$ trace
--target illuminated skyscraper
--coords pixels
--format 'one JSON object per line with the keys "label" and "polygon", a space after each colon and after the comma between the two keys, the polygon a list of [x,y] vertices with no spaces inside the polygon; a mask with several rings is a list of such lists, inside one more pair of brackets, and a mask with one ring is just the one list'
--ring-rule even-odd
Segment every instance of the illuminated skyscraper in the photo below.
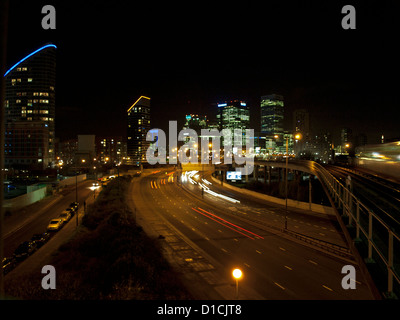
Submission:
{"label": "illuminated skyscraper", "polygon": [[242,101],[235,100],[218,104],[219,112],[217,118],[220,124],[220,129],[250,129],[250,112],[246,102]]}
{"label": "illuminated skyscraper", "polygon": [[56,71],[56,45],[48,44],[31,53],[12,66],[4,75],[6,86],[5,111],[6,124],[5,147],[5,166],[23,169],[44,169],[55,161],[55,93]]}
{"label": "illuminated skyscraper", "polygon": [[146,159],[146,152],[151,142],[146,141],[146,135],[150,129],[150,98],[142,96],[127,110],[128,118],[127,141],[127,157],[129,158],[127,162],[128,164],[139,165],[143,163]]}
{"label": "illuminated skyscraper", "polygon": [[261,132],[271,136],[278,135],[282,136],[284,132],[283,128],[284,108],[284,100],[283,96],[272,94],[272,95],[261,96]]}

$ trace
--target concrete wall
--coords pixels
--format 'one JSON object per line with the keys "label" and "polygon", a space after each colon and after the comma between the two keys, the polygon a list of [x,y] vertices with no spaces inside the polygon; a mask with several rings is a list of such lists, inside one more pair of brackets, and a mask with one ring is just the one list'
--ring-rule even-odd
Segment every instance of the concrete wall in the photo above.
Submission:
{"label": "concrete wall", "polygon": [[[304,202],[288,199],[288,207],[296,208],[305,210],[309,210],[313,212],[324,214],[335,215],[333,208],[317,204],[311,203],[311,208],[309,202]],[[286,201],[284,199],[273,197],[268,195],[253,191],[243,188],[239,188],[231,185],[225,182],[223,186],[234,191],[266,201],[278,204],[285,206]],[[212,180],[216,183],[220,184],[222,182],[212,176]]]}
{"label": "concrete wall", "polygon": [[41,200],[46,197],[47,190],[47,186],[43,186],[43,187],[32,192],[19,196],[15,198],[6,200],[2,203],[4,203],[4,208],[13,209],[17,209],[22,207],[27,206]]}

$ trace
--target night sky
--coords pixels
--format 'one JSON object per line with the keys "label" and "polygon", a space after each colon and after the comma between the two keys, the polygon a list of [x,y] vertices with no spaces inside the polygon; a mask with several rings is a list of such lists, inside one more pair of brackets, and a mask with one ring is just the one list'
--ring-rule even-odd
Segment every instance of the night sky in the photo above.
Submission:
{"label": "night sky", "polygon": [[[142,94],[151,97],[152,128],[168,129],[168,120],[178,120],[179,125],[183,124],[185,113],[212,114],[212,103],[235,99],[246,100],[251,109],[252,127],[259,132],[260,96],[274,93],[285,96],[285,130],[292,130],[292,111],[298,108],[306,108],[310,112],[312,132],[330,131],[338,143],[340,128],[351,127],[354,134],[367,133],[369,143],[377,143],[382,133],[388,138],[400,137],[400,109],[398,93],[399,57],[399,6],[397,1],[324,1],[224,1],[220,2],[212,1],[83,1],[27,1],[11,0],[10,6],[7,56],[8,68],[25,56],[49,41],[57,45],[56,136],[61,139],[76,138],[77,134],[94,134],[102,136],[126,136],[126,111]],[[347,4],[353,4],[357,11],[357,30],[342,30],[342,7]],[[42,30],[42,6],[50,4],[56,8],[56,30]]]}

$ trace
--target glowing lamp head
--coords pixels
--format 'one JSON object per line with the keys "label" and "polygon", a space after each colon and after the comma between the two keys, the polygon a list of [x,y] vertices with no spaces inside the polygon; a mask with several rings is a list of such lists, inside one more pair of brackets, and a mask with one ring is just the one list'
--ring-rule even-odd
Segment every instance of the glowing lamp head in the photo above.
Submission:
{"label": "glowing lamp head", "polygon": [[234,269],[232,273],[233,277],[236,279],[240,279],[242,276],[242,271],[239,269]]}
{"label": "glowing lamp head", "polygon": [[297,140],[301,140],[302,136],[300,133],[298,133],[295,135],[295,139]]}

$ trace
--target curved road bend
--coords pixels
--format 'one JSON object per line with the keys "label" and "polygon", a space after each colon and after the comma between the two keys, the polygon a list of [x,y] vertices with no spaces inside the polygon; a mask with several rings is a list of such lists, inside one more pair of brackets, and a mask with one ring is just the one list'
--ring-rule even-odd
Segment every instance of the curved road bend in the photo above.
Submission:
{"label": "curved road bend", "polygon": [[[187,250],[187,256],[182,256],[183,265],[196,270],[196,259],[201,259],[202,263],[208,265],[207,269],[198,268],[198,274],[223,297],[233,299],[234,284],[231,274],[233,267],[241,267],[245,276],[240,282],[240,299],[364,299],[374,299],[361,276],[361,272],[357,272],[356,290],[344,290],[341,285],[342,277],[341,270],[348,262],[338,258],[326,255],[303,245],[280,237],[278,232],[273,233],[237,218],[229,209],[233,203],[219,199],[218,200],[224,207],[218,206],[209,201],[205,201],[184,190],[163,171],[141,177],[133,183],[131,194],[137,208],[139,223],[141,219],[146,220],[146,213],[152,214],[152,221],[147,221],[156,228],[164,225],[171,226],[167,232],[165,240],[172,239],[169,243],[176,258],[181,257],[180,247],[172,245],[183,239],[196,247],[197,256],[193,256],[193,251]],[[240,210],[249,214],[247,206],[243,206]]]}

